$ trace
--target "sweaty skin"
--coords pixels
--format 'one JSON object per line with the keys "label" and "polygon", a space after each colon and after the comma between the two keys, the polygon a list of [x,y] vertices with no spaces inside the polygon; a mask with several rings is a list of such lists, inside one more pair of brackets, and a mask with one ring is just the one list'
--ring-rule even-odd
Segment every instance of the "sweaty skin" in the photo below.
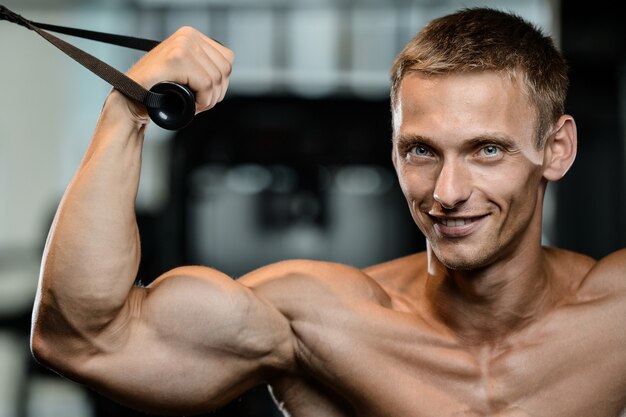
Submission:
{"label": "sweaty skin", "polygon": [[[54,370],[131,407],[162,414],[194,414],[221,407],[257,384],[267,383],[286,414],[294,417],[345,416],[390,417],[506,416],[617,417],[626,405],[626,249],[596,261],[586,256],[541,245],[541,210],[546,183],[562,178],[576,155],[576,129],[573,119],[565,114],[557,121],[544,149],[534,148],[535,115],[517,80],[485,72],[425,77],[410,73],[401,84],[400,105],[394,116],[393,162],[412,217],[429,242],[426,251],[360,270],[346,265],[318,261],[290,260],[260,268],[235,280],[207,266],[185,266],[169,271],[145,288],[134,286],[140,251],[134,208],[141,161],[141,148],[147,117],[143,109],[114,92],[108,97],[90,146],[61,203],[48,238],[33,318],[32,349],[37,359]],[[146,87],[162,79],[186,83],[196,92],[198,110],[208,110],[225,96],[233,53],[190,28],[183,28],[137,63],[128,74]]]}

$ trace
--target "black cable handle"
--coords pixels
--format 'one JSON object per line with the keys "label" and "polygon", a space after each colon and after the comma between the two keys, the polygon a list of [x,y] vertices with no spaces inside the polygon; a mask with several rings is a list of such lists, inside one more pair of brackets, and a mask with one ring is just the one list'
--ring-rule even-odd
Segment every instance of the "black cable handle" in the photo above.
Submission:
{"label": "black cable handle", "polygon": [[188,86],[177,83],[166,81],[155,84],[149,91],[124,74],[102,61],[82,50],[47,32],[51,31],[139,50],[149,51],[161,42],[153,40],[66,27],[34,22],[27,19],[8,9],[4,5],[0,5],[0,20],[5,20],[22,26],[34,31],[49,42],[126,96],[141,103],[145,106],[152,121],[159,126],[168,130],[178,130],[189,124],[195,115],[195,96]]}

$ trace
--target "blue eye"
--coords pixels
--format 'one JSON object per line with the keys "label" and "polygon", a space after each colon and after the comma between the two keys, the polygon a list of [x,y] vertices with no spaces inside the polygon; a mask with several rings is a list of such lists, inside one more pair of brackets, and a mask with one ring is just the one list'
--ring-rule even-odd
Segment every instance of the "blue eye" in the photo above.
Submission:
{"label": "blue eye", "polygon": [[430,152],[426,147],[422,146],[415,146],[413,149],[413,153],[418,156],[427,156],[431,153]]}
{"label": "blue eye", "polygon": [[499,150],[499,149],[497,146],[493,145],[489,145],[482,148],[481,149],[482,153],[486,156],[494,156],[498,154]]}

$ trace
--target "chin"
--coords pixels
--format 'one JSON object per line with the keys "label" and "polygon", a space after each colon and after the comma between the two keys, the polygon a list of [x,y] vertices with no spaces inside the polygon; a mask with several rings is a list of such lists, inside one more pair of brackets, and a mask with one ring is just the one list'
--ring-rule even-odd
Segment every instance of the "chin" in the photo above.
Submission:
{"label": "chin", "polygon": [[451,250],[446,248],[437,248],[433,247],[433,252],[436,258],[447,268],[452,270],[467,271],[475,270],[483,268],[487,266],[494,261],[492,254],[485,250],[479,251],[474,250],[469,252],[458,250],[461,248],[455,248],[455,250]]}
{"label": "chin", "polygon": [[448,269],[452,270],[465,271],[470,271],[479,269],[487,265],[482,262],[478,262],[474,260],[461,260],[455,259],[451,260],[438,258],[441,263]]}

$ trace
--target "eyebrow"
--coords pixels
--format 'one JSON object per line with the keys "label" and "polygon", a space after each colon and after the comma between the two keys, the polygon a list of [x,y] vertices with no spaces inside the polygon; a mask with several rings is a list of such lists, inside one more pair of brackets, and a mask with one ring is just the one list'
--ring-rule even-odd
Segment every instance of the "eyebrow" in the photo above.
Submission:
{"label": "eyebrow", "polygon": [[486,135],[482,135],[465,141],[465,144],[470,147],[475,146],[487,144],[494,144],[510,150],[518,148],[518,145],[510,138],[505,136],[499,135],[492,135],[488,134]]}
{"label": "eyebrow", "polygon": [[[518,148],[517,144],[510,138],[506,136],[495,134],[483,134],[481,135],[467,139],[462,142],[461,146],[472,148],[480,145],[491,144],[498,145],[506,149],[512,150]],[[424,136],[417,134],[408,134],[398,135],[395,140],[399,148],[417,143],[425,145],[434,149],[438,149],[438,141],[429,137]]]}

